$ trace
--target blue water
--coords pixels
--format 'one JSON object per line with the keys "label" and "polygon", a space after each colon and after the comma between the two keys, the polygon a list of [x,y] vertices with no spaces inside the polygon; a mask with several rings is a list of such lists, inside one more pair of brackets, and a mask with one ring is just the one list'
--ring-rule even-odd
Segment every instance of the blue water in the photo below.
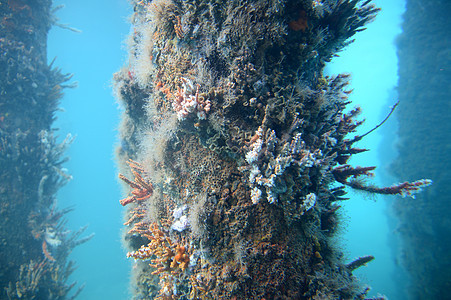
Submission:
{"label": "blue water", "polygon": [[[122,248],[120,234],[122,227],[122,208],[119,204],[121,193],[117,179],[113,151],[117,142],[116,131],[120,112],[113,96],[110,85],[113,73],[126,63],[127,54],[124,43],[130,29],[127,19],[132,13],[127,0],[79,0],[75,1],[55,1],[55,5],[66,4],[65,8],[57,12],[60,22],[83,31],[76,33],[56,27],[50,31],[48,55],[50,60],[57,56],[56,64],[66,72],[75,73],[73,80],[79,82],[78,88],[67,91],[61,105],[66,111],[58,114],[56,127],[60,127],[60,135],[64,136],[69,132],[77,136],[67,153],[71,159],[66,165],[74,179],[59,192],[59,207],[75,206],[75,210],[70,214],[68,227],[74,229],[89,224],[88,232],[95,232],[95,238],[74,250],[70,257],[79,264],[71,279],[87,284],[79,299],[129,299],[129,270],[132,264],[124,258],[126,251]],[[373,2],[383,10],[373,23],[369,24],[367,30],[358,34],[355,42],[344,51],[326,69],[327,74],[352,73],[353,105],[361,105],[366,121],[357,134],[366,132],[382,120],[396,100],[392,93],[397,81],[397,60],[394,39],[400,32],[401,15],[404,9],[404,1],[378,0]],[[391,299],[402,299],[402,291],[395,280],[401,272],[395,262],[395,237],[389,224],[388,204],[396,199],[379,197],[376,201],[365,199],[359,194],[350,194],[352,199],[343,205],[342,211],[346,225],[337,240],[344,250],[349,260],[361,256],[371,254],[377,259],[354,273],[373,288],[370,295],[384,294]],[[373,150],[355,156],[350,164],[366,166],[387,164],[388,157],[381,156],[378,149],[383,153],[389,153],[392,145],[382,143],[381,131],[375,131],[359,143],[357,147]],[[381,183],[382,176],[378,176],[375,183]]]}
{"label": "blue water", "polygon": [[[357,134],[363,134],[379,123],[389,112],[391,107],[397,100],[393,94],[393,90],[397,83],[397,61],[395,41],[397,35],[401,33],[400,27],[402,20],[401,16],[404,11],[405,1],[379,0],[373,2],[383,10],[378,15],[373,23],[369,24],[366,30],[356,35],[356,41],[352,44],[336,59],[327,67],[327,72],[331,74],[342,72],[348,72],[352,74],[352,82],[351,86],[354,90],[350,97],[352,104],[362,106],[362,116],[366,121],[358,130]],[[370,295],[382,294],[391,299],[403,299],[402,287],[397,279],[402,272],[396,264],[395,241],[399,238],[393,234],[394,227],[390,227],[389,204],[396,199],[391,196],[377,196],[370,199],[361,194],[350,191],[351,200],[343,204],[348,225],[342,237],[349,259],[371,254],[376,257],[374,261],[354,272],[365,283],[372,287]],[[385,142],[382,144],[382,130],[377,130],[358,143],[355,147],[371,149],[370,151],[354,155],[349,164],[363,166],[378,166],[374,183],[382,185],[394,179],[384,180],[387,174],[383,168],[393,156],[387,157],[386,153],[394,146]],[[382,151],[383,155],[376,150]]]}
{"label": "blue water", "polygon": [[77,136],[67,153],[71,159],[66,165],[74,179],[59,192],[59,205],[63,207],[75,205],[75,209],[69,216],[69,228],[77,228],[89,224],[88,232],[93,232],[97,235],[89,242],[76,248],[70,257],[77,262],[78,268],[71,278],[86,285],[78,299],[128,299],[129,263],[125,257],[126,253],[121,245],[120,232],[122,225],[122,207],[119,203],[120,195],[120,187],[117,180],[113,151],[113,146],[117,142],[115,129],[119,121],[119,111],[112,94],[110,85],[112,76],[126,61],[126,52],[123,43],[130,29],[127,19],[131,10],[126,0],[91,1],[85,0],[75,1],[55,1],[55,5],[62,3],[67,6],[57,12],[60,22],[81,30],[81,34],[55,27],[50,31],[48,56],[50,60],[57,55],[56,63],[63,71],[75,73],[73,80],[79,82],[78,88],[67,90],[61,105],[66,111],[59,114],[56,126],[61,128],[60,135],[64,136],[69,132]]}

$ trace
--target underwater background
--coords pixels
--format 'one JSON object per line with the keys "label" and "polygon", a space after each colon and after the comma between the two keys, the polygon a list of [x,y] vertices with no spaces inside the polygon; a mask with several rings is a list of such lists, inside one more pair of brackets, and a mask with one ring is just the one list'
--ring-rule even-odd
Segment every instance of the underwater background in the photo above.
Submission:
{"label": "underwater background", "polygon": [[[111,86],[112,74],[120,69],[127,59],[126,47],[124,41],[130,32],[129,18],[132,12],[127,0],[55,1],[54,5],[65,4],[64,8],[56,13],[61,22],[83,31],[76,33],[56,27],[51,28],[48,41],[48,57],[50,62],[56,55],[56,62],[63,70],[76,74],[72,80],[78,82],[78,88],[66,90],[61,106],[65,111],[59,113],[56,127],[60,129],[60,138],[71,132],[76,138],[66,153],[71,159],[66,165],[74,179],[61,189],[58,195],[60,207],[75,206],[75,210],[67,216],[70,229],[89,224],[87,232],[96,234],[93,239],[81,247],[75,248],[70,257],[77,262],[78,267],[71,278],[86,284],[79,299],[127,299],[131,261],[126,259],[126,252],[121,243],[121,234],[123,219],[123,208],[118,202],[122,197],[115,164],[114,147],[118,142],[117,133],[120,110],[113,95]],[[356,134],[363,134],[380,122],[388,113],[397,99],[394,91],[397,81],[397,64],[395,40],[400,31],[401,16],[404,9],[404,1],[376,0],[375,4],[382,9],[374,21],[368,25],[366,30],[357,34],[356,40],[326,67],[326,73],[331,75],[345,72],[352,74],[351,86],[354,90],[350,97],[353,106],[361,105],[366,121]],[[396,236],[392,235],[395,225],[390,219],[388,206],[392,198],[376,197],[369,199],[350,191],[349,195],[353,200],[344,203],[342,211],[346,219],[342,234],[337,234],[337,243],[341,244],[349,260],[365,255],[375,255],[375,260],[354,273],[365,283],[373,287],[369,295],[385,294],[389,299],[402,299],[400,284],[403,278],[401,269],[396,264]],[[393,117],[384,126],[358,143],[358,147],[372,149],[351,159],[353,165],[378,165],[376,184],[391,182],[383,167],[394,157],[393,140],[381,136],[397,130]]]}

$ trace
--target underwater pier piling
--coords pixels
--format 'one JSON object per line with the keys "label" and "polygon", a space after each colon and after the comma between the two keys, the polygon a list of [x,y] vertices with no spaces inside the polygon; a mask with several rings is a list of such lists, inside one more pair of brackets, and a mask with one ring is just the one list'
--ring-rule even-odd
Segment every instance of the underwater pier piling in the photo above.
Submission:
{"label": "underwater pier piling", "polygon": [[124,109],[120,126],[120,145],[117,149],[117,157],[126,195],[119,203],[126,207],[124,240],[129,251],[127,256],[135,259],[132,282],[133,299],[363,299],[368,291],[353,275],[352,271],[372,260],[373,256],[363,256],[352,262],[346,261],[333,240],[340,225],[340,202],[346,200],[345,186],[375,193],[412,195],[431,182],[424,180],[382,188],[366,185],[361,178],[370,175],[374,167],[354,167],[346,163],[351,156],[367,150],[353,147],[359,136],[349,136],[361,123],[358,108],[347,111],[349,74],[324,77],[323,68],[379,11],[370,1],[312,1],[308,0],[270,1],[223,1],[137,0],[133,2],[132,32],[128,40],[129,61],[114,77],[114,91]]}
{"label": "underwater pier piling", "polygon": [[71,74],[64,74],[51,63],[47,64],[47,33],[55,20],[51,6],[52,1],[44,0],[29,1],[9,0],[0,2],[0,70],[0,263],[0,299],[69,299],[76,296],[80,290],[72,290],[76,283],[68,283],[68,277],[74,269],[74,263],[67,260],[71,249],[91,238],[78,239],[84,228],[72,233],[66,229],[64,215],[72,209],[60,210],[56,204],[56,194],[59,188],[71,178],[63,166],[66,160],[63,156],[65,148],[73,140],[69,134],[62,142],[57,142],[56,129],[52,127],[65,84],[71,78]]}
{"label": "underwater pier piling", "polygon": [[398,90],[400,102],[398,111],[399,127],[399,140],[397,144],[399,155],[391,169],[398,178],[412,179],[418,176],[425,176],[434,180],[433,186],[424,193],[418,195],[414,202],[400,199],[394,203],[394,210],[399,219],[399,233],[402,238],[400,259],[410,276],[410,283],[406,292],[411,299],[448,299],[451,286],[451,226],[450,222],[451,208],[450,202],[451,186],[451,158],[450,154],[451,136],[450,110],[451,88],[450,82],[451,76],[451,39],[450,35],[451,23],[449,16],[451,9],[450,1],[441,0],[433,1],[407,1],[402,26],[403,31],[397,41],[399,65],[399,77]]}

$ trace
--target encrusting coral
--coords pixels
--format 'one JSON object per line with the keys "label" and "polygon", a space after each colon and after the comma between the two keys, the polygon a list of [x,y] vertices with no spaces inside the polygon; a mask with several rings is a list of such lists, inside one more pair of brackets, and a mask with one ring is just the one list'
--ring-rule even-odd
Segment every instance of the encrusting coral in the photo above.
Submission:
{"label": "encrusting coral", "polygon": [[156,269],[151,275],[157,275],[164,272],[168,272],[171,274],[176,274],[179,270],[184,271],[188,266],[189,260],[189,256],[187,252],[187,247],[179,244],[173,244],[170,238],[159,229],[157,223],[152,223],[146,231],[140,230],[140,235],[147,238],[151,241],[145,246],[141,246],[141,248],[135,251],[127,253],[127,257],[131,257],[142,260],[148,260],[154,257],[157,257],[151,260],[151,266]]}
{"label": "encrusting coral", "polygon": [[[135,251],[128,252],[127,256],[141,261],[151,260],[149,266],[155,269],[151,274],[160,276],[160,283],[161,287],[159,295],[156,299],[176,299],[172,292],[173,277],[186,270],[190,261],[189,252],[189,247],[183,241],[174,244],[168,234],[163,232],[155,222],[150,223],[144,219],[146,212],[146,208],[144,204],[144,200],[149,199],[153,192],[153,186],[146,178],[146,173],[140,164],[130,159],[127,163],[130,167],[131,171],[134,176],[134,181],[129,180],[123,175],[119,173],[119,178],[132,188],[131,195],[119,201],[123,206],[133,203],[137,206],[131,210],[131,217],[124,225],[134,224],[133,228],[127,233],[132,234],[136,234],[145,239],[149,240],[148,245],[143,245]],[[187,274],[185,279],[188,280]]]}
{"label": "encrusting coral", "polygon": [[206,100],[199,96],[199,85],[197,85],[195,91],[192,83],[187,79],[182,77],[181,80],[183,87],[178,89],[178,90],[174,96],[174,100],[172,104],[173,108],[176,112],[179,120],[185,120],[190,113],[196,113],[197,117],[201,120],[205,120],[208,112],[210,111],[211,105],[210,100]]}

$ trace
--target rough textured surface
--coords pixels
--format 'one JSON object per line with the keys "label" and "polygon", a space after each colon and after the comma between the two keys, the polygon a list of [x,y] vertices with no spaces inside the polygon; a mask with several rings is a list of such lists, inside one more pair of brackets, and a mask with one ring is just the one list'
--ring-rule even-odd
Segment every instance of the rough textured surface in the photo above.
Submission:
{"label": "rough textured surface", "polygon": [[403,239],[402,260],[411,277],[409,292],[411,299],[448,299],[451,286],[451,258],[449,251],[451,244],[451,208],[450,204],[451,160],[450,154],[451,144],[450,102],[451,88],[449,81],[451,77],[451,39],[449,35],[451,24],[449,17],[451,6],[450,1],[414,1],[408,0],[402,28],[403,32],[398,41],[399,75],[399,96],[400,102],[398,114],[400,140],[398,141],[399,157],[392,168],[399,178],[413,179],[419,176],[425,176],[435,181],[427,193],[419,194],[415,201],[401,200],[396,202],[394,207],[400,220],[399,231]]}
{"label": "rough textured surface", "polygon": [[136,259],[133,282],[135,299],[347,299],[363,297],[366,290],[359,287],[351,271],[373,259],[368,256],[346,265],[340,251],[334,247],[333,238],[340,220],[337,211],[345,193],[342,184],[352,185],[347,179],[369,174],[370,168],[353,168],[345,163],[350,155],[364,150],[352,148],[352,141],[344,138],[361,123],[355,120],[358,109],[346,113],[348,75],[339,75],[329,78],[323,76],[324,65],[378,12],[369,1],[254,1],[213,1],[144,0],[134,1],[133,32],[129,39],[130,63],[115,75],[115,91],[124,108],[120,132],[121,143],[117,150],[121,178],[130,192],[120,203],[128,206],[125,239],[130,256]]}
{"label": "rough textured surface", "polygon": [[70,178],[62,166],[65,160],[62,156],[65,147],[71,140],[69,135],[60,145],[56,141],[55,130],[52,125],[65,82],[69,79],[69,75],[64,75],[58,70],[47,64],[47,34],[52,22],[51,1],[42,0],[32,1],[9,0],[0,2],[0,128],[0,299],[65,299],[73,285],[68,285],[66,281],[73,268],[72,262],[67,263],[67,258],[72,248],[85,240],[76,241],[81,231],[71,234],[65,227],[64,214],[71,210],[57,210],[55,197],[58,188]]}

